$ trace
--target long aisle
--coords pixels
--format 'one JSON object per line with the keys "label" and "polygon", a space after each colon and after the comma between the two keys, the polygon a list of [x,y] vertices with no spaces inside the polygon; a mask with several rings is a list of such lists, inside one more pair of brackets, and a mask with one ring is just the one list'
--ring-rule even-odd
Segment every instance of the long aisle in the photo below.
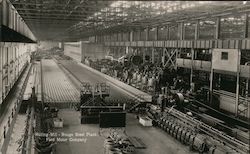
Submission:
{"label": "long aisle", "polygon": [[131,99],[131,98],[129,95],[125,94],[123,90],[122,89],[117,87],[112,84],[109,84],[109,81],[103,77],[97,75],[93,72],[92,72],[78,64],[69,60],[60,60],[60,62],[69,72],[73,74],[73,76],[80,80],[82,82],[88,82],[92,84],[100,83],[103,82],[107,82],[110,87],[110,97],[107,98],[107,100],[122,100],[125,102]]}
{"label": "long aisle", "polygon": [[[94,124],[80,124],[80,113],[73,110],[65,109],[59,111],[59,117],[64,119],[64,127],[56,130],[56,132],[61,133],[68,133],[66,134],[75,133],[87,133],[94,134],[94,136],[83,137],[86,139],[86,142],[62,142],[58,143],[56,149],[57,153],[64,154],[87,153],[94,154],[98,154],[103,153],[103,145],[104,137],[99,135],[100,131],[99,126]],[[140,125],[134,114],[127,114],[126,134],[130,136],[134,136],[140,138],[146,144],[147,148],[145,149],[137,149],[136,154],[153,154],[157,152],[157,154],[174,154],[172,153],[181,154],[190,154],[195,152],[190,152],[187,146],[183,145],[165,132],[158,128],[154,127],[144,127]],[[83,67],[79,64],[66,60],[61,60],[59,63],[65,67],[73,76],[77,78],[82,82],[89,82],[92,84],[103,82],[107,82],[107,80],[102,77],[97,75],[89,70]],[[130,99],[130,96],[124,93],[120,88],[113,85],[110,85],[111,90],[109,99],[114,99],[121,100]]]}

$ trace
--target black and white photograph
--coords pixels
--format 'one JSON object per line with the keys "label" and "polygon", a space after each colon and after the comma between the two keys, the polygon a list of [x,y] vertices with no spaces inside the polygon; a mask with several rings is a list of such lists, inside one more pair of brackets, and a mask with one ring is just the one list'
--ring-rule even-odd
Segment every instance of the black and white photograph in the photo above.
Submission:
{"label": "black and white photograph", "polygon": [[250,154],[250,1],[212,1],[118,0],[0,0],[0,154]]}

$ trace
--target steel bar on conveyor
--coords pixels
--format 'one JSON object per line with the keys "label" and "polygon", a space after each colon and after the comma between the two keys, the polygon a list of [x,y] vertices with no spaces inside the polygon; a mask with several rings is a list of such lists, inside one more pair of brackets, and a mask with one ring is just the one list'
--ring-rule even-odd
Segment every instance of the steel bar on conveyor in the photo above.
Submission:
{"label": "steel bar on conveyor", "polygon": [[167,112],[170,114],[182,120],[187,121],[192,124],[198,126],[198,129],[209,136],[211,136],[225,142],[229,146],[234,149],[235,147],[235,146],[239,149],[247,153],[250,149],[249,145],[232,137],[214,128],[213,127],[206,124],[202,122],[197,120],[197,119],[191,117],[175,109],[172,109],[169,113],[168,111],[171,109],[167,108],[166,111]]}
{"label": "steel bar on conveyor", "polygon": [[[103,82],[105,82],[112,83],[108,81],[103,77],[99,76],[85,68],[74,62],[67,60],[59,60],[60,64],[68,71],[81,83],[88,82],[92,84]],[[108,100],[120,100],[124,102],[127,100],[132,98],[132,96],[127,93],[129,92],[125,92],[125,90],[119,87],[114,84],[110,84],[110,97],[106,98]]]}
{"label": "steel bar on conveyor", "polygon": [[44,59],[43,61],[42,59],[42,82],[44,102],[49,103],[78,103],[80,99],[80,93],[72,84],[66,76],[55,62],[51,59],[47,60],[48,59]]}

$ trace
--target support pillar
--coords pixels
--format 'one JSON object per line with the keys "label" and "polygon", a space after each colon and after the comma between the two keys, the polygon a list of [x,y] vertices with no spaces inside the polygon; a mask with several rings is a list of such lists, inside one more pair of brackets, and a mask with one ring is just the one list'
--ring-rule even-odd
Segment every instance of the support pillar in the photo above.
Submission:
{"label": "support pillar", "polygon": [[220,19],[222,18],[218,17],[216,23],[216,28],[215,35],[215,39],[220,39],[220,32],[221,24],[221,20]]}
{"label": "support pillar", "polygon": [[199,25],[200,20],[197,20],[195,27],[195,40],[198,40],[199,39],[199,35],[200,23]]}
{"label": "support pillar", "polygon": [[158,40],[159,38],[159,33],[158,35],[159,31],[159,27],[156,27],[156,29],[155,40]]}
{"label": "support pillar", "polygon": [[194,50],[192,47],[191,52],[191,58],[192,58],[191,62],[191,66],[190,79],[190,83],[191,91],[195,90],[191,87],[194,87],[193,80],[193,69],[194,55]]}
{"label": "support pillar", "polygon": [[237,67],[236,82],[236,99],[235,106],[236,104],[235,109],[235,116],[237,117],[239,114],[239,104],[240,106],[239,101],[239,90],[240,82],[239,84],[240,80],[240,63],[241,53],[239,49],[238,51],[238,58],[237,56],[238,60],[237,63]]}
{"label": "support pillar", "polygon": [[115,33],[116,37],[115,43],[116,42],[120,41],[119,40],[119,33]]}
{"label": "support pillar", "polygon": [[246,13],[245,16],[246,20],[245,22],[245,26],[244,29],[245,27],[244,34],[244,38],[248,38],[248,30],[249,20],[248,13]]}
{"label": "support pillar", "polygon": [[108,35],[110,43],[111,41],[112,43],[112,35],[110,35],[112,34]]}
{"label": "support pillar", "polygon": [[[213,88],[213,65],[211,62],[211,66],[210,77],[210,87],[209,92],[210,100],[209,101],[211,106],[212,102]],[[211,52],[212,54],[213,56],[213,51]]]}
{"label": "support pillar", "polygon": [[126,34],[127,36],[126,41],[130,41],[130,32],[127,32]]}
{"label": "support pillar", "polygon": [[146,54],[145,51],[146,53],[146,49],[144,48],[142,48],[143,56],[143,63],[147,62],[146,61],[146,56],[145,58]]}
{"label": "support pillar", "polygon": [[145,40],[144,39],[143,37],[142,39],[142,35],[143,31],[141,28],[139,31],[139,41]]}
{"label": "support pillar", "polygon": [[166,52],[166,48],[163,49],[162,61],[162,65],[164,68],[165,64],[165,60]]}
{"label": "support pillar", "polygon": [[165,28],[167,29],[166,36],[166,40],[169,40],[170,38],[170,29],[169,31],[170,27],[168,26]]}
{"label": "support pillar", "polygon": [[132,42],[134,40],[133,35],[134,32],[132,30],[129,34],[129,41]]}
{"label": "support pillar", "polygon": [[145,41],[148,41],[149,39],[149,28],[147,26],[146,31],[146,36]]}
{"label": "support pillar", "polygon": [[121,36],[120,41],[124,41],[123,36],[123,32],[121,32],[120,35]]}
{"label": "support pillar", "polygon": [[152,56],[152,63],[156,62],[155,61],[155,54],[154,56],[155,49],[153,47],[151,52]]}
{"label": "support pillar", "polygon": [[179,30],[180,34],[180,38],[178,39],[183,40],[184,40],[184,30],[185,32],[184,27],[184,23],[182,21],[180,24],[180,29]]}

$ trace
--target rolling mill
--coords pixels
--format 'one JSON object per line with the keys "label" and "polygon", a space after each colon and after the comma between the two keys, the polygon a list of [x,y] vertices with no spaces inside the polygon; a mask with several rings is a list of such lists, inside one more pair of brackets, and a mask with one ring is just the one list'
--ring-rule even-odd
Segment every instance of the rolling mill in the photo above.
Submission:
{"label": "rolling mill", "polygon": [[174,154],[248,154],[250,150],[250,25],[250,3],[246,1],[140,1],[59,0],[0,0],[0,154]]}

